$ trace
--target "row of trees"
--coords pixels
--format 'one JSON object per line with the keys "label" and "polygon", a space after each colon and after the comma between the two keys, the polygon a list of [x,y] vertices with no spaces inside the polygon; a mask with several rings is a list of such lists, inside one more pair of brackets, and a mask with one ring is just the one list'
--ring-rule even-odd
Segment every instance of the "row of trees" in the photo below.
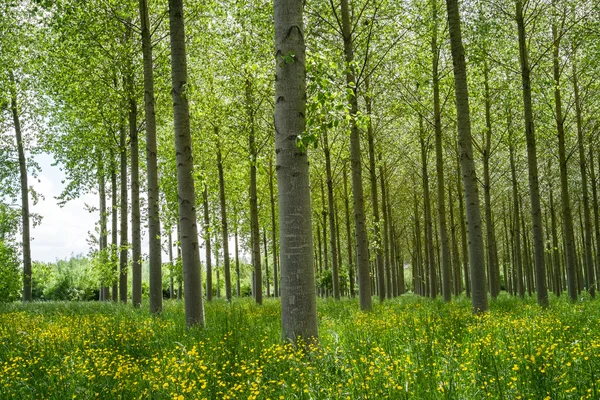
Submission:
{"label": "row of trees", "polygon": [[[161,312],[161,244],[167,239],[180,245],[170,259],[182,258],[187,324],[203,323],[198,223],[205,253],[206,300],[212,299],[213,274],[223,273],[227,300],[239,292],[239,253],[249,253],[254,267],[253,292],[256,300],[281,294],[285,337],[316,335],[314,274],[321,278],[320,295],[359,295],[361,309],[370,310],[372,292],[382,300],[409,290],[448,301],[463,291],[472,298],[474,312],[487,310],[488,292],[494,299],[502,289],[519,296],[536,292],[541,306],[548,305],[547,287],[558,295],[565,289],[573,300],[586,289],[593,297],[600,265],[600,230],[597,189],[596,75],[598,10],[592,2],[539,0],[463,1],[459,6],[456,1],[418,0],[404,2],[357,0],[302,5],[295,1],[208,2],[178,2],[119,2],[108,0],[91,4],[70,0],[22,2],[3,1],[7,36],[2,39],[2,81],[8,95],[3,124],[14,127],[22,175],[23,221],[24,299],[29,299],[30,275],[25,144],[53,153],[69,177],[62,202],[93,189],[99,195],[98,255],[109,268],[102,282],[102,298],[127,301],[127,277],[130,254],[134,305],[141,304],[141,240],[145,231],[149,240],[150,304],[152,312]],[[21,138],[20,119],[25,119],[37,138]],[[274,88],[272,43],[276,42]],[[403,279],[409,267],[413,281]],[[275,16],[275,41],[271,22]]]}

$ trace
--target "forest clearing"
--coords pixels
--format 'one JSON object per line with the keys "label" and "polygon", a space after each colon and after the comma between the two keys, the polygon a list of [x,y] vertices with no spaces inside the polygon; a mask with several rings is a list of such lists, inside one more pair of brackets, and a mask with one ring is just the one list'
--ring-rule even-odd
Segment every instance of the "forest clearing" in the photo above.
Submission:
{"label": "forest clearing", "polygon": [[472,315],[468,299],[463,297],[449,304],[412,295],[405,296],[381,304],[376,302],[371,313],[360,312],[356,300],[319,299],[318,306],[320,343],[307,348],[282,342],[278,300],[266,299],[263,306],[256,306],[251,299],[213,302],[206,306],[206,329],[185,329],[182,301],[167,301],[162,316],[153,318],[147,311],[110,303],[58,302],[0,305],[0,399],[93,399],[273,399],[598,399],[600,395],[600,308],[597,301],[584,300],[576,304],[552,298],[548,309],[541,309],[533,299],[519,300],[501,294],[484,316]]}

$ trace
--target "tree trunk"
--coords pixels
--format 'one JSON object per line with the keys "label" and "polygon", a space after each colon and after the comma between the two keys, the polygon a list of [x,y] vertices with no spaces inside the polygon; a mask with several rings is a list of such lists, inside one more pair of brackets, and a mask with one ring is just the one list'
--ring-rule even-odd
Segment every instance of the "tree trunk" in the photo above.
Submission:
{"label": "tree trunk", "polygon": [[[217,163],[219,179],[219,188],[220,200],[221,216],[222,238],[224,274],[226,298],[228,301],[232,301],[231,274],[230,268],[229,245],[229,238],[226,203],[225,189],[224,174],[222,160],[222,155],[220,143],[221,142],[217,141]],[[215,133],[218,138],[218,129],[215,127]]]}
{"label": "tree trunk", "polygon": [[213,294],[212,251],[211,246],[210,223],[209,205],[208,198],[208,192],[207,185],[204,183],[203,198],[204,236],[203,236],[205,248],[206,266],[206,301],[212,301]]}
{"label": "tree trunk", "polygon": [[[464,206],[464,200],[462,188],[462,182],[460,178],[457,178],[457,195],[459,202],[459,222],[461,237],[461,242],[462,262],[466,296],[469,297],[471,296],[469,257],[468,248],[466,226],[466,220]],[[460,164],[460,153],[456,160],[456,169],[457,177],[461,177]]]}
{"label": "tree trunk", "polygon": [[[134,307],[140,307],[142,300],[142,276],[141,265],[142,261],[141,246],[141,222],[139,190],[139,146],[137,128],[137,105],[135,99],[131,97],[129,101],[129,132],[131,151],[130,155],[131,169],[131,218],[132,240],[132,303]],[[133,81],[131,84],[131,90],[133,90]],[[134,96],[131,91],[129,96]]]}
{"label": "tree trunk", "polygon": [[250,185],[249,189],[250,205],[251,246],[252,256],[254,271],[254,279],[255,287],[254,296],[257,304],[262,304],[262,271],[260,251],[260,238],[258,218],[257,183],[257,171],[256,164],[258,155],[258,151],[256,143],[255,131],[254,112],[252,108],[253,102],[253,97],[252,82],[246,78],[246,110],[249,121],[250,130],[248,138],[250,158]]}
{"label": "tree trunk", "polygon": [[560,296],[563,288],[562,283],[561,262],[561,258],[559,249],[558,232],[555,209],[554,205],[553,194],[552,188],[550,188],[550,209],[551,219],[552,241],[553,250],[552,254],[554,274],[555,278],[555,286],[554,291],[556,296]]}
{"label": "tree trunk", "polygon": [[344,163],[343,177],[344,193],[345,218],[346,222],[347,254],[348,252],[348,269],[349,283],[350,297],[354,298],[355,294],[355,281],[352,252],[353,254],[353,242],[351,232],[351,226],[349,206],[349,198],[347,180],[347,175],[346,164]]}
{"label": "tree trunk", "polygon": [[341,0],[341,14],[345,59],[347,71],[346,76],[347,87],[352,93],[349,100],[351,124],[350,141],[350,153],[352,177],[352,188],[354,200],[354,216],[356,247],[356,255],[358,275],[360,308],[364,311],[372,310],[370,271],[368,245],[364,207],[364,194],[363,190],[360,139],[357,117],[358,111],[358,101],[353,49],[351,21],[348,0]]}
{"label": "tree trunk", "polygon": [[276,228],[275,207],[274,178],[275,172],[273,168],[273,161],[271,157],[269,160],[269,186],[270,200],[271,222],[271,237],[272,245],[273,267],[273,275],[274,297],[279,297],[280,294],[279,289],[278,262],[277,249],[277,233]]}
{"label": "tree trunk", "polygon": [[484,202],[486,226],[486,233],[487,239],[486,243],[489,287],[489,291],[492,299],[496,299],[499,293],[498,273],[496,240],[492,214],[490,168],[492,127],[491,114],[491,98],[489,86],[489,67],[486,59],[484,57],[484,82],[485,104],[485,118],[486,122],[485,137],[483,151],[484,194]]}
{"label": "tree trunk", "polygon": [[[275,124],[276,166],[278,186],[280,241],[282,339],[295,342],[300,338],[310,341],[317,340],[318,336],[311,217],[311,211],[309,181],[309,167],[307,153],[297,146],[297,137],[305,132],[306,93],[305,50],[303,20],[303,3],[299,0],[274,0],[276,56],[275,109]],[[289,63],[282,60],[291,52],[294,56],[294,62]]]}
{"label": "tree trunk", "polygon": [[238,231],[238,222],[237,211],[234,205],[234,213],[235,221],[234,228],[235,232],[234,237],[235,257],[236,269],[236,293],[239,298],[241,295],[241,282],[240,269],[239,254]]}
{"label": "tree trunk", "polygon": [[[420,140],[421,146],[422,176],[423,193],[425,224],[425,238],[426,260],[426,264],[429,280],[429,290],[428,292],[431,298],[436,298],[437,294],[437,283],[435,263],[433,239],[433,232],[429,186],[428,165],[427,155],[428,151],[424,138],[421,136]],[[419,116],[421,135],[423,135],[423,119],[421,115]]]}
{"label": "tree trunk", "polygon": [[32,300],[32,272],[31,249],[30,226],[27,167],[20,123],[16,83],[13,71],[9,71],[11,104],[11,111],[13,119],[18,154],[20,177],[21,201],[22,231],[23,253],[23,291],[22,298],[24,302],[28,302]]}
{"label": "tree trunk", "polygon": [[382,233],[383,243],[383,254],[385,270],[386,294],[387,298],[393,298],[392,275],[392,268],[390,258],[389,229],[389,219],[388,208],[386,202],[386,197],[387,195],[384,170],[383,165],[379,165],[379,170],[381,190],[383,221],[382,227],[383,229]]}
{"label": "tree trunk", "polygon": [[183,15],[183,0],[169,0],[172,77],[172,95],[174,114],[175,145],[177,161],[177,173],[179,208],[179,216],[184,283],[185,287],[185,310],[187,326],[204,325],[204,314],[197,225],[195,191],[194,186],[192,144],[190,130],[189,107],[187,92],[187,70],[184,23]]}
{"label": "tree trunk", "polygon": [[268,259],[268,251],[267,244],[266,229],[263,229],[263,243],[264,247],[265,263],[265,272],[266,278],[265,276],[266,286],[266,296],[270,298],[270,281]]}
{"label": "tree trunk", "polygon": [[[594,211],[594,221],[596,244],[596,276],[600,277],[600,216],[598,198],[598,193],[596,179],[594,160],[594,146],[590,141],[589,148],[589,154],[590,176],[591,183],[592,189],[592,207]],[[597,288],[600,292],[600,279],[597,279]]]}
{"label": "tree trunk", "polygon": [[469,242],[469,257],[471,269],[472,311],[476,313],[487,311],[488,305],[485,276],[485,260],[483,250],[483,241],[478,190],[478,184],[473,156],[467,77],[465,58],[462,42],[459,10],[457,0],[447,0],[448,21],[454,71],[458,130],[458,139],[460,151],[460,160],[465,200]]}
{"label": "tree trunk", "polygon": [[[141,28],[143,61],[144,79],[144,97],[146,128],[147,193],[148,199],[147,209],[148,213],[149,267],[149,288],[150,312],[154,314],[162,312],[162,258],[159,197],[159,183],[157,160],[157,147],[154,88],[152,47],[147,0],[140,0],[139,5]],[[173,286],[171,274],[170,281],[171,299]]]}
{"label": "tree trunk", "polygon": [[323,182],[321,179],[320,183],[321,195],[321,201],[322,209],[321,214],[322,218],[321,223],[323,238],[323,253],[324,269],[329,271],[328,256],[327,233],[327,213],[325,201],[324,188]]}
{"label": "tree trunk", "polygon": [[453,287],[455,296],[459,296],[462,291],[462,281],[460,265],[459,256],[458,244],[456,232],[456,226],[454,216],[454,206],[452,193],[454,192],[450,186],[448,196],[449,194],[449,200],[450,219],[451,231],[452,253],[453,277]]}
{"label": "tree trunk", "polygon": [[438,4],[437,0],[433,0],[432,5],[432,38],[431,42],[432,60],[433,103],[436,161],[438,222],[441,252],[442,294],[445,302],[451,301],[451,287],[450,252],[446,220],[445,197],[445,184],[443,160],[442,137],[441,114],[439,87],[439,64],[440,48],[438,45]]}
{"label": "tree trunk", "polygon": [[[102,151],[98,151],[98,172],[97,174],[99,190],[99,212],[100,216],[99,221],[99,226],[100,230],[99,235],[99,254],[103,269],[108,260],[107,252],[108,242],[106,202],[106,187],[103,156]],[[105,301],[109,300],[110,295],[108,286],[109,282],[106,281],[106,275],[103,270],[101,275],[100,296],[100,300]]]}
{"label": "tree trunk", "polygon": [[118,302],[118,259],[117,255],[118,243],[118,217],[117,212],[118,208],[117,204],[118,200],[117,193],[117,177],[115,156],[111,147],[110,155],[111,169],[111,199],[112,197],[111,206],[111,237],[112,247],[110,256],[113,273],[112,276],[112,302]]}
{"label": "tree trunk", "polygon": [[119,288],[119,298],[122,303],[127,303],[128,291],[128,281],[127,277],[128,261],[128,220],[127,216],[128,212],[128,185],[127,162],[126,131],[125,126],[120,126],[120,140],[119,144],[120,154],[120,241]]}
{"label": "tree trunk", "polygon": [[527,146],[531,207],[535,260],[535,267],[536,275],[540,284],[537,291],[537,301],[540,306],[545,307],[548,305],[548,300],[547,289],[545,285],[544,242],[543,235],[538,176],[538,172],[536,142],[534,127],[531,91],[530,69],[528,57],[527,41],[525,29],[525,23],[523,15],[523,7],[522,0],[516,0],[516,18],[518,29],[519,54],[521,70],[524,111],[525,130]]}
{"label": "tree trunk", "polygon": [[584,240],[585,254],[586,288],[593,299],[595,296],[595,276],[592,245],[592,232],[588,187],[586,161],[584,146],[583,129],[581,103],[579,95],[579,91],[577,71],[577,67],[575,61],[575,54],[573,54],[573,85],[575,104],[578,144],[579,157],[582,191],[584,219],[584,232],[585,236]]}
{"label": "tree trunk", "polygon": [[323,131],[324,150],[326,165],[327,192],[328,210],[330,234],[330,246],[332,258],[332,285],[333,295],[336,300],[340,300],[339,275],[339,270],[337,252],[337,248],[335,224],[335,214],[334,201],[333,182],[330,152],[327,130]]}
{"label": "tree trunk", "polygon": [[169,297],[170,299],[174,299],[175,295],[174,288],[174,265],[175,267],[173,256],[173,249],[172,232],[172,228],[169,229],[168,242],[168,247],[169,245],[168,253],[170,266],[169,270]]}
{"label": "tree trunk", "polygon": [[[415,241],[415,246],[416,264],[413,270],[413,284],[415,293],[416,293],[424,297],[425,293],[423,283],[423,272],[424,268],[423,263],[423,258],[421,238],[420,215],[418,207],[419,203],[416,190],[414,192],[414,207]],[[413,183],[413,187],[417,188],[417,185]]]}

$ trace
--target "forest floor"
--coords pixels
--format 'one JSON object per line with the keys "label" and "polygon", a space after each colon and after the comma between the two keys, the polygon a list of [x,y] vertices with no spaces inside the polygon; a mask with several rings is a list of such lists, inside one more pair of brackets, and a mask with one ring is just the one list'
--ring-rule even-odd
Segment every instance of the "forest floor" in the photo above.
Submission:
{"label": "forest floor", "polygon": [[151,317],[145,308],[137,311],[128,306],[94,302],[12,304],[0,305],[0,399],[46,398],[51,399],[132,399],[136,398],[167,399],[452,399],[600,399],[600,301],[584,300],[573,305],[565,299],[552,298],[550,309],[541,310],[532,299],[519,300],[503,295],[491,305],[490,312],[481,317],[471,315],[469,299],[459,298],[449,304],[410,295],[375,305],[372,313],[359,312],[356,300],[318,300],[320,345],[305,350],[282,344],[278,300],[267,299],[262,307],[254,305],[250,299],[237,299],[231,304],[216,300],[206,306],[206,329],[185,329],[183,303],[167,300],[161,317]]}

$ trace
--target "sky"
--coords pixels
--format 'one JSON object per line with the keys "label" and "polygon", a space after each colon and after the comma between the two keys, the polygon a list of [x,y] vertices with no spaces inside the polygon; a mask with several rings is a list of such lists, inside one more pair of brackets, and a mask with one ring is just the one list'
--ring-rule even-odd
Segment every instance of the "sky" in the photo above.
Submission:
{"label": "sky", "polygon": [[80,254],[87,255],[90,250],[87,242],[88,232],[93,232],[98,218],[97,212],[91,213],[86,210],[86,203],[97,207],[99,201],[97,194],[88,193],[60,207],[56,198],[60,195],[65,185],[61,181],[65,179],[64,173],[56,166],[51,165],[54,161],[53,156],[46,154],[41,154],[34,157],[41,169],[37,178],[30,176],[29,183],[37,192],[43,196],[36,205],[31,205],[31,212],[39,214],[43,217],[40,224],[33,227],[31,232],[32,240],[31,245],[32,259],[36,261],[51,262]]}

